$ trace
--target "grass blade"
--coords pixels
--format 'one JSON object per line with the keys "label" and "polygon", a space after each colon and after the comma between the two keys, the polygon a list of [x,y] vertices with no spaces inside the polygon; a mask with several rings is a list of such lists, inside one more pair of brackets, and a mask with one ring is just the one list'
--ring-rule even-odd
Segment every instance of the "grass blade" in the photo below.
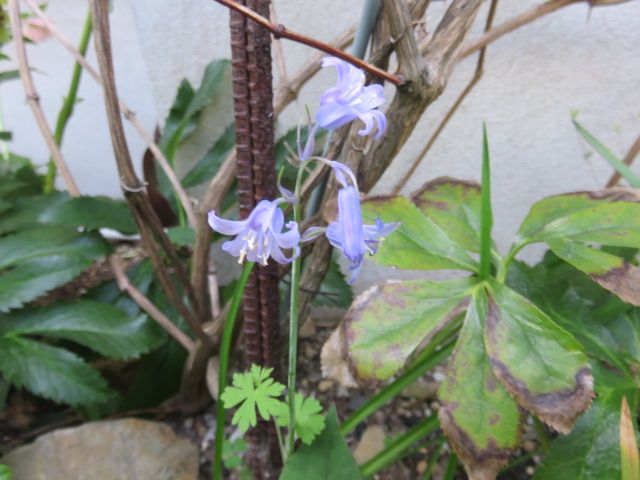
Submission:
{"label": "grass blade", "polygon": [[484,280],[489,278],[491,271],[491,246],[492,248],[491,234],[493,219],[491,204],[490,160],[486,126],[487,125],[483,124],[483,149],[482,164],[481,187],[481,236],[480,240],[481,244],[480,253],[480,278]]}

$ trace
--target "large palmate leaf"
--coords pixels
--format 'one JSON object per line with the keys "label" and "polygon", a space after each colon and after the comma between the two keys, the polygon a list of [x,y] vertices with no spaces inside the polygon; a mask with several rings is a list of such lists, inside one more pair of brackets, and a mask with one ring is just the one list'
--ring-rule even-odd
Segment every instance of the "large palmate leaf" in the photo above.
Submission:
{"label": "large palmate leaf", "polygon": [[529,243],[546,242],[556,254],[590,276],[595,281],[627,302],[636,305],[640,305],[640,270],[628,261],[610,253],[597,250],[588,245],[595,244],[616,247],[640,248],[640,204],[636,195],[629,191],[621,190],[602,191],[604,192],[578,193],[550,197],[535,204],[520,228],[517,249]]}
{"label": "large palmate leaf", "polygon": [[46,224],[59,225],[89,229],[110,228],[126,234],[132,234],[137,232],[136,226],[126,202],[122,200],[118,200],[103,196],[84,196],[73,198],[69,198],[65,201],[55,203],[40,213],[38,221]]}
{"label": "large palmate leaf", "polygon": [[0,334],[23,335],[42,335],[55,338],[62,338],[79,343],[108,357],[120,359],[135,358],[159,345],[164,337],[159,330],[146,316],[142,315],[134,319],[130,317],[121,310],[109,304],[86,300],[20,312],[0,317]]}
{"label": "large palmate leaf", "polygon": [[452,446],[464,464],[471,480],[493,479],[499,470],[518,447],[520,442],[520,414],[518,406],[495,376],[485,350],[483,334],[487,312],[487,302],[485,294],[481,291],[476,293],[470,305],[454,351],[447,367],[445,378],[439,389],[439,396],[442,403],[439,414],[442,427]]}
{"label": "large palmate leaf", "polygon": [[360,382],[382,381],[389,378],[403,367],[410,356],[426,341],[460,313],[467,297],[476,284],[472,278],[440,282],[422,281],[395,281],[371,288],[356,298],[341,324],[332,335],[323,348],[322,363],[324,373],[337,379],[343,384],[353,386]]}
{"label": "large palmate leaf", "polygon": [[601,365],[595,364],[596,389],[598,396],[591,407],[577,422],[573,431],[567,436],[556,438],[551,444],[551,448],[542,465],[536,472],[534,480],[552,480],[557,479],[590,480],[619,479],[621,475],[620,460],[620,406],[622,397],[626,396],[634,412],[637,406],[638,384],[630,377],[616,373]]}
{"label": "large palmate leaf", "polygon": [[326,424],[324,429],[311,445],[301,445],[289,459],[282,472],[279,480],[359,480],[363,478],[353,457],[340,431],[335,407],[332,407],[326,415]]}
{"label": "large palmate leaf", "polygon": [[573,336],[553,322],[547,315],[526,299],[502,284],[491,282],[489,291],[488,310],[485,333],[485,344],[494,372],[512,396],[524,407],[559,432],[566,433],[570,431],[576,419],[590,404],[593,397],[593,378],[586,356]]}
{"label": "large palmate leaf", "polygon": [[0,238],[0,269],[4,269],[15,265],[26,260],[53,255],[66,255],[71,254],[85,258],[93,259],[107,253],[108,244],[98,235],[93,233],[80,234],[75,229],[56,227],[41,227],[21,231],[17,233]]}
{"label": "large palmate leaf", "polygon": [[41,257],[22,262],[18,266],[14,267],[0,275],[0,312],[4,312],[21,307],[26,303],[36,299],[51,290],[72,280],[92,264],[93,260],[87,257],[77,256],[71,254]]}
{"label": "large palmate leaf", "polygon": [[437,225],[406,198],[397,196],[395,197],[375,197],[365,201],[363,205],[363,217],[371,224],[377,217],[386,222],[400,222],[400,226],[387,238],[373,259],[378,263],[406,269],[459,269],[473,271],[477,271],[478,265],[476,261],[470,257],[464,248],[447,235],[444,230]]}
{"label": "large palmate leaf", "polygon": [[460,180],[448,177],[441,177],[427,183],[410,197],[411,199],[422,212],[444,231],[455,241],[466,249],[475,252],[479,252],[480,242],[480,185],[475,182]]}
{"label": "large palmate leaf", "polygon": [[98,373],[80,358],[68,351],[16,336],[5,336],[0,338],[0,370],[5,378],[17,386],[26,388],[36,394],[49,399],[74,406],[92,404],[105,401],[108,397],[107,384]]}

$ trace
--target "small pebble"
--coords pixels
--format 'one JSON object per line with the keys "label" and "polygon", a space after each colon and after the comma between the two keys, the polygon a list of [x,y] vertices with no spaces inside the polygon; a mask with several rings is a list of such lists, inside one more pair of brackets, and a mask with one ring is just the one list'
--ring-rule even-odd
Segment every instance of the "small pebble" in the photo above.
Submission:
{"label": "small pebble", "polygon": [[532,466],[527,466],[525,470],[525,473],[530,476],[534,476],[533,475],[535,472],[535,468]]}
{"label": "small pebble", "polygon": [[421,475],[426,471],[428,465],[426,461],[422,460],[417,464],[416,469],[417,473]]}
{"label": "small pebble", "polygon": [[327,391],[332,388],[334,384],[333,380],[327,379],[320,381],[318,385],[318,390],[323,393]]}

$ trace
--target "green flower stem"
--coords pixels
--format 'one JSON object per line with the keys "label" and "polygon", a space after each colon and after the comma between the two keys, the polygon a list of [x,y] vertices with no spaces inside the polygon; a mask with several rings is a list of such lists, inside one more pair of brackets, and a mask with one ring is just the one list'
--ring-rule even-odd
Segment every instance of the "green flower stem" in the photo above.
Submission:
{"label": "green flower stem", "polygon": [[218,400],[216,406],[216,429],[215,444],[212,475],[213,480],[222,480],[222,460],[224,437],[224,429],[225,411],[223,403],[220,398],[227,384],[227,378],[229,359],[235,321],[241,304],[242,295],[254,265],[254,262],[246,262],[243,269],[241,276],[235,288],[230,309],[224,326],[220,345],[219,364],[218,395]]}
{"label": "green flower stem", "polygon": [[431,369],[446,359],[450,354],[453,349],[453,342],[433,354],[422,359],[412,367],[401,375],[394,381],[388,385],[365,403],[344,422],[341,427],[342,434],[346,435],[352,431],[363,421],[368,417],[380,409],[382,405],[393,399],[398,394],[407,386],[413,382],[425,372]]}
{"label": "green flower stem", "polygon": [[439,428],[439,421],[436,414],[424,419],[390,444],[381,452],[364,464],[361,468],[361,472],[364,476],[368,477],[373,475],[402,457],[417,441],[434,432]]}
{"label": "green flower stem", "polygon": [[[61,145],[66,127],[69,120],[73,113],[74,108],[77,101],[77,95],[83,68],[77,61],[74,66],[68,92],[64,99],[63,104],[57,118],[54,134],[54,139],[57,145]],[[86,55],[92,31],[92,18],[90,12],[87,12],[78,47],[79,52],[82,56]],[[51,157],[48,162],[47,171],[43,189],[44,193],[51,193],[54,189],[54,184],[57,171],[56,170],[56,165]]]}
{"label": "green flower stem", "polygon": [[429,461],[428,466],[424,473],[423,480],[431,480],[433,471],[438,462],[441,453],[445,442],[445,438],[441,437],[436,448],[434,450]]}
{"label": "green flower stem", "polygon": [[[8,172],[9,169],[9,164],[10,154],[8,142],[5,140],[0,140],[0,152],[2,156],[3,162],[6,163],[6,168]],[[0,104],[0,131],[5,131],[5,126],[3,110],[1,103]]]}
{"label": "green flower stem", "polygon": [[[290,310],[289,315],[290,320],[289,337],[288,385],[289,423],[288,427],[287,448],[287,457],[293,453],[295,444],[295,397],[296,379],[299,313],[299,289],[301,265],[301,259],[299,255],[292,263],[291,278]],[[298,170],[295,187],[294,194],[296,198],[300,198],[300,193],[302,182],[303,173],[305,169],[305,164],[303,163]],[[293,204],[293,214],[294,220],[299,226],[301,221],[300,203]]]}
{"label": "green flower stem", "polygon": [[449,457],[445,473],[442,480],[453,480],[458,466],[458,458],[456,454],[452,453]]}
{"label": "green flower stem", "polygon": [[510,264],[515,258],[518,253],[528,244],[526,243],[517,243],[512,246],[510,250],[504,259],[499,265],[497,273],[496,278],[498,282],[504,284],[506,280],[507,275]]}

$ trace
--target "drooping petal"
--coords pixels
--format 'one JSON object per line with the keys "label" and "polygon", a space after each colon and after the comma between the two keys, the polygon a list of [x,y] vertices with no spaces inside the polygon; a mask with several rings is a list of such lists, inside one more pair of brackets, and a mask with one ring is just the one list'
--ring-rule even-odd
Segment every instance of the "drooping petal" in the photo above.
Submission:
{"label": "drooping petal", "polygon": [[316,120],[319,126],[328,130],[334,130],[343,126],[357,118],[357,112],[351,107],[349,105],[338,102],[328,102],[321,105],[316,115]]}
{"label": "drooping petal", "polygon": [[227,241],[222,244],[222,249],[226,252],[233,256],[237,257],[241,256],[244,249],[244,254],[248,252],[247,243],[240,235],[234,239]]}
{"label": "drooping petal", "polygon": [[362,136],[366,136],[373,130],[374,126],[374,116],[369,112],[358,115],[358,118],[365,124],[363,128],[357,131],[358,135]]}
{"label": "drooping petal", "polygon": [[217,216],[214,211],[210,211],[208,215],[208,222],[211,228],[215,231],[224,235],[236,235],[238,234],[247,228],[247,220],[235,221],[230,220],[226,220]]}
{"label": "drooping petal", "polygon": [[343,243],[342,248],[345,255],[351,262],[354,267],[361,263],[365,253],[366,247],[364,241],[362,216],[358,191],[355,187],[350,186],[345,188],[340,189],[338,193],[338,208],[339,212],[338,219],[343,231]]}
{"label": "drooping petal", "polygon": [[357,188],[357,181],[351,169],[346,165],[336,161],[330,161],[329,164],[331,167],[339,183],[344,187],[348,187],[350,184],[349,180],[351,181],[351,185]]}
{"label": "drooping petal", "polygon": [[338,249],[342,250],[343,246],[343,239],[344,235],[341,226],[338,222],[333,222],[328,225],[326,232],[326,236],[331,245]]}
{"label": "drooping petal", "polygon": [[309,242],[314,240],[320,236],[325,234],[327,228],[325,227],[312,226],[307,229],[302,235],[300,239],[300,243],[304,243]]}
{"label": "drooping petal", "polygon": [[295,221],[291,221],[287,223],[286,228],[289,229],[287,232],[275,234],[275,240],[278,247],[283,248],[290,249],[296,247],[300,242],[300,235],[298,229],[298,225]]}
{"label": "drooping petal", "polygon": [[299,256],[300,252],[300,248],[298,246],[294,247],[291,257],[286,257],[280,248],[275,244],[272,249],[271,254],[272,258],[278,262],[278,263],[285,264],[289,263]]}

